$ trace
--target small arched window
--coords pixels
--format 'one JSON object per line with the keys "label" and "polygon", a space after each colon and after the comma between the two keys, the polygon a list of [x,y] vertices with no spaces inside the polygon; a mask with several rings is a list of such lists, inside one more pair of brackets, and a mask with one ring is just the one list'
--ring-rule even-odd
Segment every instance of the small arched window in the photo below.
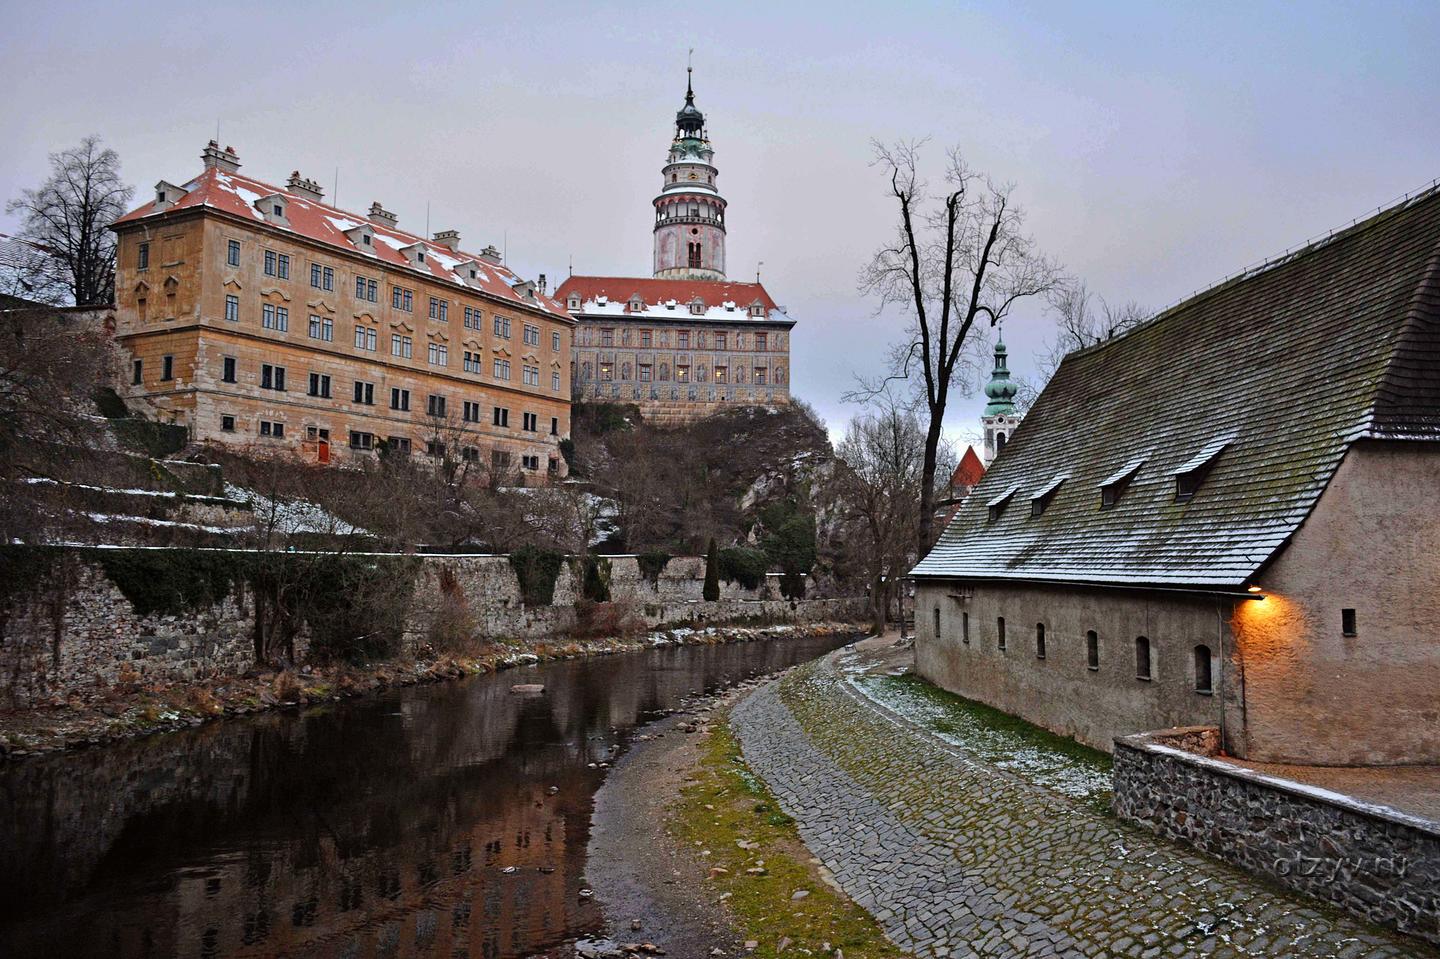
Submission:
{"label": "small arched window", "polygon": [[997,617],[997,647],[1002,651],[1006,649],[1006,626],[1004,617]]}
{"label": "small arched window", "polygon": [[1136,678],[1140,680],[1148,680],[1152,679],[1151,662],[1151,652],[1150,641],[1145,636],[1139,636],[1135,641]]}
{"label": "small arched window", "polygon": [[1193,648],[1195,692],[1208,694],[1213,692],[1213,675],[1212,658],[1210,648],[1206,645],[1201,644]]}
{"label": "small arched window", "polygon": [[1046,658],[1046,630],[1043,623],[1036,623],[1036,636],[1035,640],[1036,646],[1036,658],[1042,660]]}
{"label": "small arched window", "polygon": [[1004,432],[998,432],[996,435],[996,454],[1002,452],[1006,445],[1007,437]]}
{"label": "small arched window", "polygon": [[1087,668],[1091,670],[1098,670],[1100,663],[1098,636],[1097,631],[1091,630],[1086,632]]}

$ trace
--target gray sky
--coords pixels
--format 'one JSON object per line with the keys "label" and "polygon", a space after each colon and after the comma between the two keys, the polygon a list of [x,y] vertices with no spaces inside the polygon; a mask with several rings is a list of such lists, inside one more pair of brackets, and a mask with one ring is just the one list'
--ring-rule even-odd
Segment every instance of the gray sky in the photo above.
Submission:
{"label": "gray sky", "polygon": [[[296,167],[331,189],[339,166],[339,204],[357,210],[378,199],[416,229],[457,228],[470,250],[507,241],[512,266],[559,282],[572,255],[576,273],[649,275],[653,195],[683,88],[686,48],[695,47],[697,103],[706,113],[728,210],[730,275],[750,279],[761,260],[765,284],[796,319],[793,387],[837,427],[854,412],[839,399],[855,372],[875,372],[899,327],[856,293],[856,272],[893,223],[882,176],[870,166],[870,139],[930,137],[933,162],[953,143],[976,168],[1013,183],[1039,245],[1106,298],[1162,307],[1244,266],[1348,221],[1440,175],[1440,3],[1173,4],[658,4],[93,4],[2,1],[0,194],[7,198],[44,177],[46,154],[95,131],[122,154],[125,176],[144,192],[161,177],[180,183],[200,170],[199,151],[215,133],[238,150],[246,173],[279,183]],[[1050,332],[1050,318],[1031,307],[1006,327],[1015,372],[1030,372],[1030,353]],[[956,405],[948,425],[957,435],[971,428],[981,404],[973,397]]]}

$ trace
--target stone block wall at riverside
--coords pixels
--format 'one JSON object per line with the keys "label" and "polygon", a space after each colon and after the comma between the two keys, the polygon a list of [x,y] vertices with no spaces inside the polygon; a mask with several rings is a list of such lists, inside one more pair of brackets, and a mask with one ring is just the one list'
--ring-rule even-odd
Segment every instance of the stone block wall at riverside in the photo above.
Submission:
{"label": "stone block wall at riverside", "polygon": [[[202,608],[139,614],[98,562],[78,551],[23,588],[12,588],[0,601],[0,708],[25,707],[124,681],[172,682],[239,673],[253,665],[254,608],[243,584],[217,603]],[[405,628],[406,652],[429,642],[446,583],[464,605],[470,630],[481,637],[529,641],[563,636],[575,626],[580,586],[568,563],[562,564],[551,606],[525,606],[517,578],[507,556],[433,556],[421,556]],[[641,572],[636,556],[609,557],[611,600],[628,605],[628,612],[647,626],[749,622],[800,622],[826,619],[857,620],[863,616],[863,599],[810,599],[794,602],[781,598],[775,576],[754,591],[724,582],[718,602],[701,602],[705,560],[695,557],[674,557],[652,584]],[[297,639],[297,656],[303,661],[308,651],[304,635]]]}
{"label": "stone block wall at riverside", "polygon": [[1369,920],[1440,944],[1440,827],[1426,821],[1264,775],[1170,745],[1160,733],[1117,738],[1114,751],[1114,804],[1116,813],[1169,838],[1184,841],[1218,857],[1340,907]]}

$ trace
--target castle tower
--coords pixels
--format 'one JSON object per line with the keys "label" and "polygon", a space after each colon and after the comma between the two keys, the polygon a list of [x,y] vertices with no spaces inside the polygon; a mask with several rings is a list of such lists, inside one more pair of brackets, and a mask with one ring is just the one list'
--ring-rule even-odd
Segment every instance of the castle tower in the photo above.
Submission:
{"label": "castle tower", "polygon": [[654,276],[658,278],[725,280],[725,202],[715,187],[717,170],[712,162],[713,152],[705,131],[703,113],[695,106],[691,71],[687,67],[687,89],[684,106],[677,114],[674,138],[664,167],[662,191],[655,199],[654,254]]}
{"label": "castle tower", "polygon": [[995,364],[990,380],[983,389],[988,401],[982,416],[982,424],[984,431],[984,459],[987,467],[1002,450],[1022,419],[1016,412],[1014,402],[1018,387],[1010,378],[1007,362],[1007,348],[1002,341],[997,341],[994,354]]}

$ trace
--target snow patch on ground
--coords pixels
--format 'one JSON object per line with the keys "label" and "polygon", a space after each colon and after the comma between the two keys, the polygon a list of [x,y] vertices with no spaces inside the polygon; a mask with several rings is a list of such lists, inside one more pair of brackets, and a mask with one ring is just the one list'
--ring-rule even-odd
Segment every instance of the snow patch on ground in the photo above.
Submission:
{"label": "snow patch on ground", "polygon": [[264,526],[273,522],[274,530],[283,533],[316,533],[336,535],[365,535],[366,531],[344,521],[315,504],[300,500],[289,501],[273,500],[258,493],[227,482],[225,489],[225,498],[247,503],[256,516],[258,526]]}
{"label": "snow patch on ground", "polygon": [[1088,763],[1072,755],[1034,743],[1014,731],[989,725],[962,706],[950,706],[928,696],[909,682],[899,681],[893,676],[867,674],[852,655],[840,657],[839,663],[848,683],[859,693],[904,719],[930,731],[945,742],[972,754],[991,765],[1072,799],[1100,801],[1112,790],[1110,769],[1100,762]]}

